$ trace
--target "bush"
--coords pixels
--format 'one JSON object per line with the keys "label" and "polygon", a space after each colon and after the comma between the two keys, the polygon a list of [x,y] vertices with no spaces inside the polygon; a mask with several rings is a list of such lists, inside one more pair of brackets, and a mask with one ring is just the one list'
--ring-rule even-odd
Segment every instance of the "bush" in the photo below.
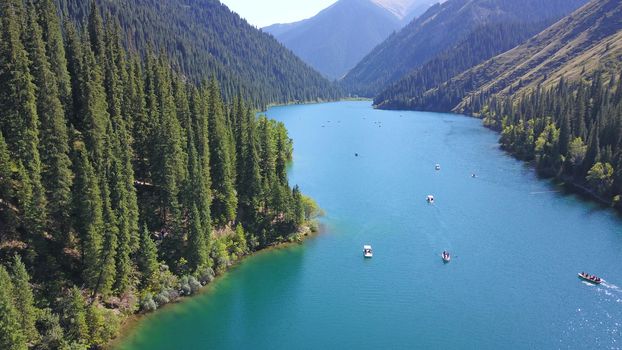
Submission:
{"label": "bush", "polygon": [[160,277],[159,275],[160,288],[161,290],[165,290],[177,288],[179,284],[179,278],[172,273],[168,268],[168,266],[162,264],[161,268]]}
{"label": "bush", "polygon": [[191,290],[191,293],[194,294],[198,292],[202,287],[201,283],[193,276],[190,276],[188,280],[189,280],[189,283],[188,283]]}
{"label": "bush", "polygon": [[143,296],[143,297],[140,302],[140,307],[143,312],[152,312],[156,310],[158,306],[156,302],[153,299],[152,293],[148,293]]}
{"label": "bush", "polygon": [[613,185],[614,181],[614,170],[611,164],[605,163],[597,162],[589,171],[586,179],[590,185],[597,193],[601,195],[605,195],[609,194]]}
{"label": "bush", "polygon": [[[98,348],[102,347],[105,345],[118,334],[120,323],[119,319],[113,311],[104,308],[97,305],[93,305],[88,308],[87,316],[89,324],[90,334],[90,344]],[[151,302],[155,305],[152,299]]]}
{"label": "bush", "polygon": [[182,295],[186,295],[187,296],[192,294],[192,290],[190,286],[188,276],[183,276],[180,280],[180,282],[179,289]]}
{"label": "bush", "polygon": [[60,348],[64,341],[64,333],[60,323],[59,316],[53,313],[48,307],[39,311],[36,324],[38,330],[41,335],[41,340],[38,349],[44,350],[47,349],[56,349]]}
{"label": "bush", "polygon": [[227,246],[222,238],[217,240],[216,240],[212,246],[212,249],[210,253],[210,256],[214,262],[215,270],[216,274],[220,275],[225,272],[230,265],[230,258],[228,253]]}
{"label": "bush", "polygon": [[250,235],[248,242],[248,244],[250,251],[256,251],[256,249],[260,246],[259,241],[256,235]]}
{"label": "bush", "polygon": [[166,291],[163,291],[159,293],[153,298],[155,302],[156,302],[158,306],[162,306],[169,303],[170,301],[168,294]]}
{"label": "bush", "polygon": [[306,220],[310,220],[315,218],[319,216],[323,216],[325,214],[324,213],[317,203],[310,197],[302,195],[302,200],[304,211],[305,218]]}
{"label": "bush", "polygon": [[210,267],[205,267],[207,268],[203,268],[199,269],[197,276],[200,283],[204,285],[208,284],[212,282],[215,276],[214,270]]}
{"label": "bush", "polygon": [[319,231],[319,225],[317,221],[311,221],[310,228],[311,232],[315,233]]}
{"label": "bush", "polygon": [[177,290],[173,289],[168,289],[166,292],[171,303],[179,299],[180,298],[180,294]]}

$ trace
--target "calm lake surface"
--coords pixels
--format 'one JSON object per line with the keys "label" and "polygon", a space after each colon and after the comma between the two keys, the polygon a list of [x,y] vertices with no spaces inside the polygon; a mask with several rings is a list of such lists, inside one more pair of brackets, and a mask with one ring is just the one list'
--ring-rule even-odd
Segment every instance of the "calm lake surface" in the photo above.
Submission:
{"label": "calm lake surface", "polygon": [[[220,280],[203,295],[146,317],[119,349],[304,349],[523,348],[621,348],[622,340],[622,222],[615,213],[561,192],[553,184],[536,178],[533,170],[498,150],[498,135],[482,127],[479,120],[447,114],[372,110],[369,102],[343,102],[270,108],[268,116],[285,122],[296,147],[289,181],[317,200],[327,214],[322,220],[324,232],[300,246],[262,253],[250,258]],[[580,281],[576,274],[582,270],[599,275],[607,281],[597,287]],[[362,256],[362,245],[373,244],[374,259],[365,260]],[[454,254],[451,264],[443,264],[439,254],[446,249]],[[427,194],[435,195],[436,204],[425,203]],[[442,165],[442,171],[434,171],[436,162]]]}

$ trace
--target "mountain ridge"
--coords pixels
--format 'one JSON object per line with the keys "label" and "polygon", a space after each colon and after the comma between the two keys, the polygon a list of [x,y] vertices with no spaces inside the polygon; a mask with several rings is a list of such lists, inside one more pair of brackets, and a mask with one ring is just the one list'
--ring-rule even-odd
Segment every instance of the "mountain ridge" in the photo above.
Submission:
{"label": "mountain ridge", "polygon": [[[384,2],[379,0],[340,0],[312,17],[298,22],[272,25],[261,29],[273,35],[277,40],[290,49],[310,65],[331,79],[341,78],[350,69],[363,57],[393,32],[403,26],[405,20],[420,13],[436,0],[393,0]],[[395,5],[393,10],[386,7],[386,3]]]}
{"label": "mountain ridge", "polygon": [[537,21],[565,15],[585,3],[585,0],[552,0],[545,3],[535,0],[526,0],[519,3],[511,0],[450,0],[440,4],[434,5],[422,15],[379,45],[354,67],[342,80],[342,84],[350,93],[361,96],[370,97],[377,95],[381,90],[404,76],[462,40],[477,27],[490,23],[530,21]]}
{"label": "mountain ridge", "polygon": [[533,90],[537,87],[546,88],[556,85],[562,77],[567,80],[576,80],[590,75],[597,69],[605,69],[618,66],[622,51],[622,23],[617,19],[622,18],[622,5],[616,0],[590,2],[522,44],[458,75],[426,93],[428,100],[435,100],[441,95],[452,95],[454,89],[466,92],[463,97],[444,107],[460,113],[475,112],[474,107],[480,104],[475,100],[484,100],[490,96],[521,95]]}
{"label": "mountain ridge", "polygon": [[466,75],[476,74],[483,69],[492,69],[496,64],[507,68],[504,73],[479,88],[478,92],[469,94],[454,110],[459,111],[467,111],[468,100],[484,92],[488,94],[494,93],[504,95],[511,94],[520,94],[537,86],[550,87],[557,84],[562,77],[569,78],[571,71],[575,79],[589,75],[597,69],[606,65],[596,63],[616,57],[622,57],[622,45],[619,40],[622,36],[622,3],[616,0],[602,0],[589,3],[545,30],[526,43],[486,62],[480,67],[464,73]]}
{"label": "mountain ridge", "polygon": [[536,23],[529,22],[523,23],[500,23],[485,25],[476,29],[466,38],[455,46],[434,58],[388,87],[374,98],[374,107],[381,109],[411,109],[433,111],[444,110],[437,105],[426,104],[425,93],[457,75],[479,64],[524,42],[551,24],[550,20]]}

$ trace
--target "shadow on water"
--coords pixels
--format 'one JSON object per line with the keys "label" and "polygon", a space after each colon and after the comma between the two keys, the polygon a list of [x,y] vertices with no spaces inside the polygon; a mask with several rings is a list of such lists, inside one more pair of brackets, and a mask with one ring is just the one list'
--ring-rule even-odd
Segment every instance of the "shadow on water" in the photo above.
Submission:
{"label": "shadow on water", "polygon": [[[533,169],[503,152],[497,145],[498,134],[482,127],[479,120],[444,114],[371,110],[369,102],[346,102],[272,108],[267,114],[285,123],[295,143],[294,163],[290,173],[290,184],[297,184],[326,210],[327,232],[299,246],[254,256],[217,283],[209,293],[147,319],[123,349],[298,349],[335,348],[354,349],[470,348],[474,349],[619,348],[622,341],[622,293],[618,286],[622,284],[622,221],[613,212],[566,193],[554,183],[538,179]],[[595,273],[607,281],[600,286],[586,286],[576,277],[579,271]],[[374,259],[364,260],[361,245],[369,243],[374,247]],[[439,254],[447,248],[457,259],[443,265]],[[435,205],[424,202],[427,194],[435,195]],[[433,170],[436,162],[442,165],[442,171]]]}
{"label": "shadow on water", "polygon": [[279,248],[259,253],[247,259],[213,284],[210,290],[201,295],[185,300],[179,304],[168,307],[146,318],[118,349],[222,349],[253,348],[254,343],[248,343],[250,339],[260,342],[271,329],[262,329],[261,325],[270,328],[262,320],[269,314],[273,314],[286,307],[284,302],[291,298],[299,283],[299,279],[306,253],[302,246],[295,245],[285,248]]}

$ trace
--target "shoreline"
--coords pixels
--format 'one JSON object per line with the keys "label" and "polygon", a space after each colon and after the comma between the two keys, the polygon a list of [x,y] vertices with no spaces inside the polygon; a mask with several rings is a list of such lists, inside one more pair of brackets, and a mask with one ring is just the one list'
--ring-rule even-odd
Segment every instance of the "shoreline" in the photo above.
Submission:
{"label": "shoreline", "polygon": [[[163,305],[156,310],[148,313],[142,312],[135,313],[128,316],[121,322],[118,335],[103,348],[109,350],[116,349],[136,331],[140,324],[148,318],[156,316],[161,310],[165,310],[171,308],[208,293],[224,278],[244,263],[250,258],[262,254],[266,254],[276,250],[287,249],[295,245],[303,245],[308,239],[315,238],[324,231],[324,226],[320,224],[317,220],[313,220],[308,223],[298,232],[289,235],[285,241],[273,244],[244,256],[226,269],[226,271],[215,277],[213,281],[201,288],[198,293],[187,296],[183,296],[173,302]],[[317,227],[317,230],[313,231],[312,227]]]}
{"label": "shoreline", "polygon": [[343,98],[332,100],[328,100],[306,101],[295,102],[281,103],[271,103],[267,105],[264,109],[257,112],[261,114],[267,112],[267,110],[273,107],[297,106],[299,106],[328,103],[340,102],[363,101],[374,101],[370,98],[358,98],[352,97],[350,98]]}
{"label": "shoreline", "polygon": [[[527,165],[531,168],[540,179],[548,179],[553,181],[557,185],[562,186],[566,193],[576,195],[585,200],[588,200],[597,204],[605,208],[611,209],[619,215],[622,216],[622,205],[616,203],[607,199],[581,184],[568,177],[547,176],[540,174],[533,163],[529,161],[525,161],[518,158],[511,152],[504,150],[498,141],[500,150]],[[458,116],[463,116],[484,121],[480,114],[469,114],[452,111],[446,111],[444,112],[402,109],[382,108],[378,108],[378,106],[372,106],[374,109],[400,112],[420,112],[441,113],[450,114]],[[501,133],[497,130],[482,124],[483,127],[495,132],[497,134]]]}

